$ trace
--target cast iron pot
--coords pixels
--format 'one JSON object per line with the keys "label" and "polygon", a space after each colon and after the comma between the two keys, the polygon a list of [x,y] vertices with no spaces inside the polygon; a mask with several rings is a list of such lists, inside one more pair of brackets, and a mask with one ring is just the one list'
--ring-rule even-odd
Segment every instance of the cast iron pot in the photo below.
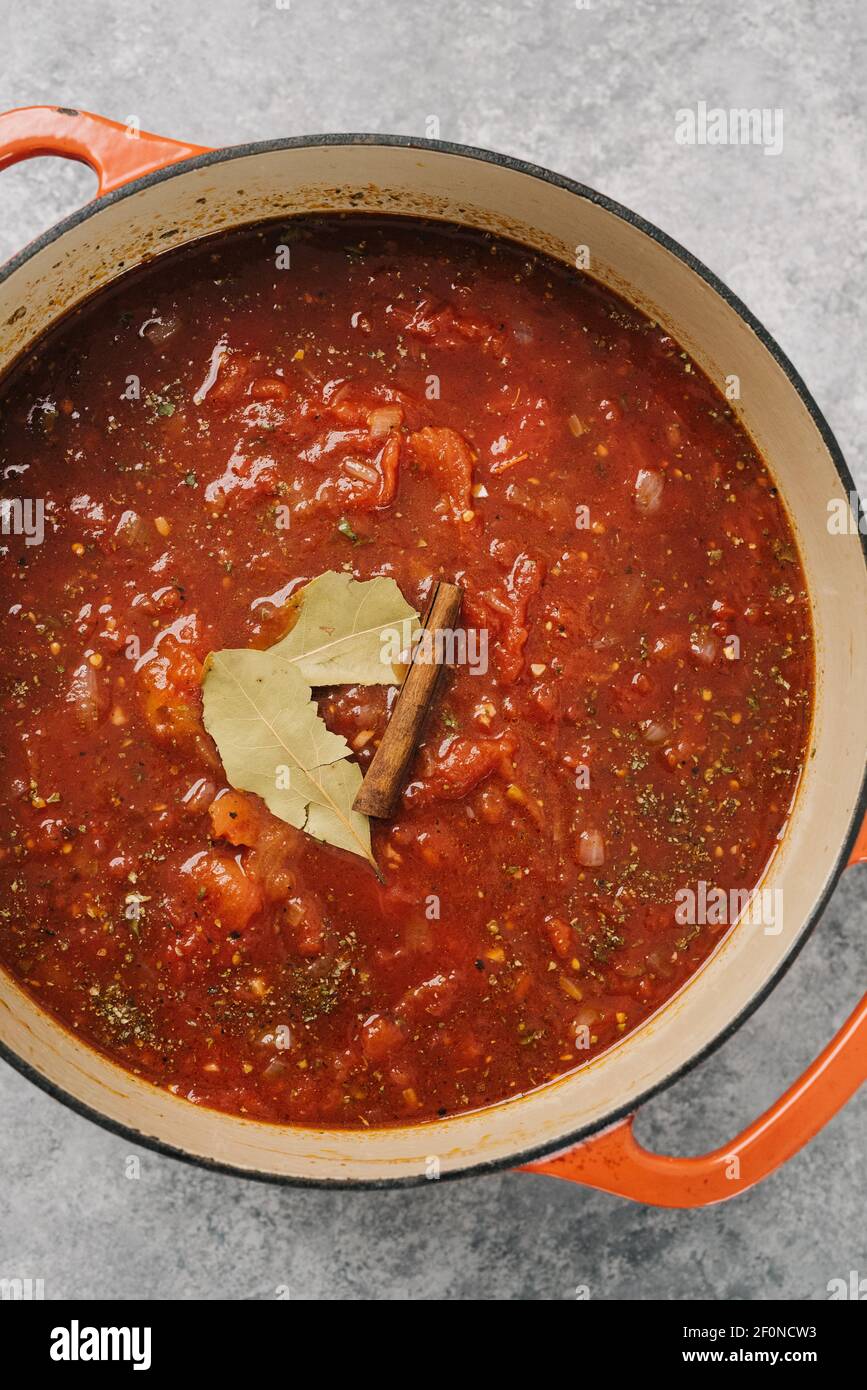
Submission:
{"label": "cast iron pot", "polygon": [[11,1064],[70,1106],[133,1140],[200,1164],[248,1176],[315,1184],[388,1185],[522,1166],[654,1204],[686,1207],[722,1200],[750,1187],[800,1148],[839,1108],[867,1076],[867,999],[863,1000],[824,1053],[780,1100],[732,1143],[706,1156],[682,1159],[651,1155],[633,1139],[632,1118],[639,1104],[709,1053],[761,1002],[803,945],[846,864],[866,860],[864,769],[867,744],[867,569],[857,524],[844,535],[828,534],[829,502],[850,503],[855,488],[831,431],[793,367],[759,323],[725,286],[676,243],[632,213],[581,185],[512,159],[444,143],[365,135],[312,136],[211,151],[138,132],[84,112],[45,106],[0,115],[0,168],[34,155],[61,155],[87,162],[99,176],[98,197],[13,258],[0,277],[0,372],[20,357],[67,311],[142,261],[218,230],[303,211],[364,210],[439,218],[496,231],[570,263],[587,246],[593,275],[660,321],[717,383],[735,373],[741,382],[740,416],[768,462],[787,505],[806,565],[817,643],[817,692],[812,747],[791,818],[762,886],[784,890],[784,930],[775,935],[741,922],[685,988],[642,1027],[584,1068],[528,1094],[476,1112],[418,1126],[360,1132],[273,1126],[197,1107],[127,1073],[70,1035],[0,971],[0,1046]]}

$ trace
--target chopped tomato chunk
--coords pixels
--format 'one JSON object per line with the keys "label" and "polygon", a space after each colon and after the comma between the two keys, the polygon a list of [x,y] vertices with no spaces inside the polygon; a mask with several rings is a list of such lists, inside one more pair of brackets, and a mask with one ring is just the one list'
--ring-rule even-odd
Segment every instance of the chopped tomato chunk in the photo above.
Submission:
{"label": "chopped tomato chunk", "polygon": [[261,890],[244,870],[238,859],[218,853],[205,853],[196,859],[189,871],[203,909],[213,913],[219,918],[220,926],[242,931],[264,904]]}
{"label": "chopped tomato chunk", "polygon": [[212,802],[209,808],[214,837],[226,839],[233,845],[252,845],[256,843],[262,818],[250,797],[244,792],[229,789]]}
{"label": "chopped tomato chunk", "polygon": [[422,472],[433,474],[442,490],[443,500],[449,515],[456,520],[472,519],[473,452],[465,439],[452,428],[427,427],[410,436],[409,442],[414,460]]}
{"label": "chopped tomato chunk", "polygon": [[442,798],[451,799],[464,796],[492,773],[497,773],[506,778],[511,774],[511,756],[516,746],[514,738],[507,736],[496,738],[476,740],[454,737],[442,741],[436,749],[426,747],[421,756],[421,778],[410,783],[403,796],[408,805],[421,806]]}

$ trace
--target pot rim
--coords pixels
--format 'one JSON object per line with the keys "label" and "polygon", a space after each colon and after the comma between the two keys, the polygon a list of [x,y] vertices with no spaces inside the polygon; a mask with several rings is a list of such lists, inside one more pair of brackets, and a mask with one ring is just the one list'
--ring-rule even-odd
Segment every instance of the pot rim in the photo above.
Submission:
{"label": "pot rim", "polygon": [[[101,210],[148,187],[210,165],[284,150],[333,146],[376,146],[421,150],[493,164],[563,190],[592,203],[639,230],[678,259],[703,280],[746,323],[786,377],[804,405],[827,450],[849,498],[858,490],[830,425],[795,367],[763,324],[728,286],[685,247],[631,209],[586,185],[531,162],[486,149],[444,141],[398,135],[366,133],[333,133],[289,137],[223,147],[165,166],[93,199],[49,228],[0,267],[1,284],[32,257]],[[568,1150],[629,1116],[706,1060],[732,1036],[770,994],[794,962],[815,929],[844,871],[867,810],[867,765],[846,835],[823,888],[794,942],[767,981],[711,1041],[651,1087],[600,1120],[580,1127],[571,1134],[507,1157],[492,1159],[442,1173],[437,1182],[507,1171]],[[424,1174],[379,1179],[305,1178],[240,1167],[186,1151],[105,1116],[48,1079],[0,1040],[0,1058],[54,1099],[108,1131],[158,1153],[213,1172],[291,1187],[368,1190],[417,1187],[430,1181]],[[862,557],[867,567],[867,535],[860,533]],[[18,356],[23,357],[33,347],[31,342]]]}

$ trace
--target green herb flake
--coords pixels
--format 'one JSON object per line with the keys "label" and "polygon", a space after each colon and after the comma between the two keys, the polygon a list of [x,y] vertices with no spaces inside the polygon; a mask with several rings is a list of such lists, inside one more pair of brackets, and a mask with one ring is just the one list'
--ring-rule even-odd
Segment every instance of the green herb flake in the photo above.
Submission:
{"label": "green herb flake", "polygon": [[361,543],[359,536],[355,531],[350,522],[346,517],[342,517],[338,523],[336,528],[338,532],[356,546]]}

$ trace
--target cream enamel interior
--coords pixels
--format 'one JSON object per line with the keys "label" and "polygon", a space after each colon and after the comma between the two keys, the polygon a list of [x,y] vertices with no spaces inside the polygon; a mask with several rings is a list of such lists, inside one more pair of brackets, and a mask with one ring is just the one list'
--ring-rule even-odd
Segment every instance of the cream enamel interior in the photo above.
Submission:
{"label": "cream enamel interior", "polygon": [[65,1033],[0,971],[0,1040],[29,1066],[78,1102],[119,1124],[191,1155],[242,1169],[304,1179],[404,1179],[423,1175],[428,1156],[437,1155],[444,1173],[560,1145],[579,1130],[599,1126],[708,1046],[764,987],[796,942],[829,880],[857,806],[867,744],[867,631],[867,582],[858,536],[828,536],[828,499],[846,496],[829,452],[796,391],[774,359],[736,312],[690,267],[635,225],[581,196],[510,167],[444,151],[360,143],[258,151],[173,175],[108,204],[32,255],[0,287],[0,370],[64,311],[143,259],[213,231],[272,216],[314,209],[380,210],[442,217],[499,231],[571,262],[577,245],[590,248],[592,274],[655,316],[717,382],[733,372],[741,379],[743,421],[770,463],[793,517],[811,586],[818,646],[818,688],[813,748],[787,832],[764,884],[784,889],[784,930],[775,937],[747,925],[736,928],[685,990],[651,1021],[597,1061],[543,1089],[478,1113],[412,1128],[360,1132],[283,1129],[203,1110],[134,1078]]}

